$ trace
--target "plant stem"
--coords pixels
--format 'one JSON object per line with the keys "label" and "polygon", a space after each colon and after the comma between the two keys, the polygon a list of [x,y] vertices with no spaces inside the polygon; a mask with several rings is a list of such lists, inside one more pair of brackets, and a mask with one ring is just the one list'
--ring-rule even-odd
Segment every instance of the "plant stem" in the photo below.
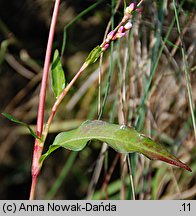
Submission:
{"label": "plant stem", "polygon": [[34,195],[36,186],[37,178],[39,174],[42,164],[39,163],[39,160],[41,156],[44,144],[52,121],[55,114],[61,102],[67,93],[84,70],[85,70],[88,65],[85,62],[80,69],[71,81],[66,87],[60,95],[56,101],[52,108],[52,111],[49,117],[43,132],[42,135],[42,139],[41,141],[36,139],[35,145],[34,148],[33,164],[32,167],[32,183],[31,190],[30,199],[34,199]]}
{"label": "plant stem", "polygon": [[33,176],[32,178],[32,182],[31,186],[30,195],[29,199],[32,200],[33,200],[35,195],[35,191],[37,180],[37,176]]}
{"label": "plant stem", "polygon": [[[58,12],[59,10],[60,0],[56,0],[53,12],[49,35],[46,52],[44,64],[43,74],[40,92],[39,101],[38,113],[37,120],[36,134],[40,137],[42,136],[43,125],[44,113],[45,104],[46,92],[47,82],[50,64],[51,55],[55,29]],[[39,159],[42,153],[43,147],[43,143],[36,139],[35,141],[33,157],[32,170],[32,183],[31,188],[30,199],[34,199],[37,179],[40,170]]]}
{"label": "plant stem", "polygon": [[47,122],[46,126],[44,130],[44,137],[46,137],[50,126],[54,116],[61,102],[70,89],[81,74],[88,66],[85,62],[76,74],[71,81],[62,92],[57,99],[55,103],[52,108],[52,111]]}
{"label": "plant stem", "polygon": [[38,136],[41,136],[43,127],[44,111],[45,103],[46,91],[47,81],[49,70],[51,55],[55,29],[58,12],[60,3],[60,0],[56,0],[53,14],[51,24],[48,41],[46,53],[45,58],[43,73],[42,82],[41,84],[40,97],[38,112],[37,125],[37,130]]}

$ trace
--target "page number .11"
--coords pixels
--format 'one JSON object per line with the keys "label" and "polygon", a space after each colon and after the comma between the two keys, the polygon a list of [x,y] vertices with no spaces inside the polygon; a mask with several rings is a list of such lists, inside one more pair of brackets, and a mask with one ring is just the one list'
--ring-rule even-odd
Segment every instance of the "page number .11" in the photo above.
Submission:
{"label": "page number .11", "polygon": [[180,210],[180,211],[185,212],[190,211],[191,210],[191,206],[190,203],[186,204],[188,203],[184,203],[181,205],[182,207]]}

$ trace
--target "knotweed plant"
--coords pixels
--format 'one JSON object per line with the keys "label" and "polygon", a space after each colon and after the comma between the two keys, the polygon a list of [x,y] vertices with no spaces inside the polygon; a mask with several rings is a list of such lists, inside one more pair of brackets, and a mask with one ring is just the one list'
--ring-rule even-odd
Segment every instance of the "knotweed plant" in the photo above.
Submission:
{"label": "knotweed plant", "polygon": [[132,127],[124,125],[113,124],[99,120],[90,121],[88,120],[84,122],[81,126],[73,130],[67,132],[63,132],[57,135],[53,143],[45,154],[42,155],[43,148],[53,119],[56,113],[58,108],[62,101],[81,74],[83,73],[88,66],[96,62],[102,53],[106,52],[112,42],[117,40],[125,36],[133,26],[132,19],[133,13],[137,13],[141,4],[144,1],[141,1],[137,4],[131,3],[125,8],[124,15],[118,26],[109,32],[102,44],[97,46],[92,50],[79,70],[70,82],[67,85],[65,79],[60,56],[58,50],[55,51],[52,63],[51,72],[52,70],[52,84],[53,90],[56,100],[54,104],[50,115],[46,123],[44,125],[44,113],[45,107],[46,87],[50,64],[51,54],[56,22],[58,12],[60,3],[60,0],[56,0],[53,14],[46,53],[44,68],[39,100],[39,105],[38,112],[36,133],[26,124],[18,120],[9,114],[3,112],[3,115],[12,121],[27,127],[35,138],[35,142],[34,149],[32,167],[32,184],[31,188],[30,199],[34,199],[37,181],[41,169],[44,161],[53,151],[61,147],[74,151],[79,151],[83,149],[89,140],[98,140],[106,143],[116,151],[125,154],[135,152],[142,154],[151,159],[160,160],[187,170],[192,171],[189,167],[167,151],[164,147],[158,144],[148,137],[138,132]]}

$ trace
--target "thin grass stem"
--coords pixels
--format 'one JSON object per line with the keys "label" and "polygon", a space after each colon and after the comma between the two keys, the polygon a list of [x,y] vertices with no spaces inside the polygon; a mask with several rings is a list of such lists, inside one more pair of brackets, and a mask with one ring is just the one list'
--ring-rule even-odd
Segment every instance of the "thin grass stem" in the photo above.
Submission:
{"label": "thin grass stem", "polygon": [[130,184],[131,182],[132,196],[133,200],[135,200],[136,199],[135,194],[135,189],[133,177],[131,165],[131,163],[128,153],[126,156],[128,167],[129,172]]}
{"label": "thin grass stem", "polygon": [[178,14],[176,6],[176,2],[177,1],[173,0],[174,9],[176,22],[177,23],[177,27],[179,35],[180,42],[181,46],[181,51],[183,60],[184,70],[186,81],[187,90],[189,99],[189,103],[191,112],[193,126],[194,130],[195,138],[196,140],[196,124],[194,112],[194,105],[193,100],[191,87],[190,76],[188,70],[188,68],[186,58],[185,50],[181,35],[181,29],[179,21]]}

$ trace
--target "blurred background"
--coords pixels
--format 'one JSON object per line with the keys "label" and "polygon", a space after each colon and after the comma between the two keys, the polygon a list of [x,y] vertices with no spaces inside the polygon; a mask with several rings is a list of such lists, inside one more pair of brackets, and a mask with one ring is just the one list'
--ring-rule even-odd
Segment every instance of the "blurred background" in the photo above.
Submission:
{"label": "blurred background", "polygon": [[[127,36],[116,42],[104,55],[102,61],[92,65],[77,81],[62,103],[55,117],[44,149],[44,153],[59,132],[75,128],[87,119],[97,119],[99,107],[103,112],[100,119],[114,123],[121,123],[125,121],[127,125],[132,125],[139,131],[149,136],[166,147],[181,160],[189,165],[194,172],[191,173],[159,161],[152,161],[138,154],[130,154],[132,175],[134,186],[130,184],[129,171],[123,157],[110,148],[100,157],[101,143],[93,141],[82,151],[77,153],[59,149],[46,160],[40,175],[37,190],[37,199],[84,199],[88,197],[95,199],[133,199],[132,195],[133,187],[137,199],[196,199],[196,193],[196,143],[190,108],[192,108],[195,116],[196,92],[196,18],[195,14],[196,4],[194,0],[175,1],[181,28],[181,34],[187,65],[183,61],[181,50],[181,42],[176,24],[173,2],[160,0],[154,1],[145,0],[141,7],[141,12],[133,15],[133,28]],[[27,123],[35,130],[36,124],[38,100],[45,52],[54,0],[22,0],[12,1],[0,0],[0,111],[10,113],[18,119]],[[123,16],[124,3],[131,3],[127,1],[105,0],[95,1],[91,0],[81,1],[62,0],[56,30],[53,49],[62,49],[63,37],[63,32],[66,32],[66,44],[62,62],[67,82],[69,82],[82,64],[91,50],[102,42],[107,26],[116,26]],[[31,181],[31,167],[34,139],[26,129],[13,123],[1,116],[0,121],[0,199],[28,199]],[[45,121],[49,115],[55,99],[51,89],[51,77],[49,76],[45,115]],[[192,102],[188,94],[187,86],[191,87]],[[101,82],[99,86],[99,67],[101,67]],[[186,79],[185,68],[187,68],[187,76],[191,79]]]}

